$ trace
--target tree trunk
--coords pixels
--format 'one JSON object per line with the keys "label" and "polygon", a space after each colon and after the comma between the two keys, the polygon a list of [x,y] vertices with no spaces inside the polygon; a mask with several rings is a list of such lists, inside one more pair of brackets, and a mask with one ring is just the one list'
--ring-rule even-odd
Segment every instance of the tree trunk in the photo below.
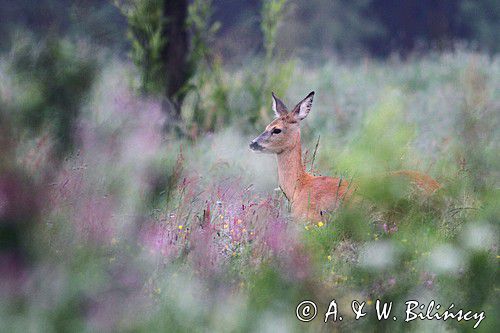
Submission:
{"label": "tree trunk", "polygon": [[180,115],[180,108],[185,94],[182,90],[189,78],[189,38],[186,24],[188,5],[188,0],[164,0],[163,12],[163,16],[165,20],[163,27],[163,33],[166,43],[161,54],[162,60],[165,66],[167,79],[166,78],[165,96],[171,103],[166,112],[176,120]]}

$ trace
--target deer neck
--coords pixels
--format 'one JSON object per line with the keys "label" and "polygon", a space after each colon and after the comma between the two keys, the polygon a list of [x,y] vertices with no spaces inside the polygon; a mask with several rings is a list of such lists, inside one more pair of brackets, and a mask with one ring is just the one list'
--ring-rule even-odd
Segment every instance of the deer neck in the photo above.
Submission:
{"label": "deer neck", "polygon": [[301,185],[301,181],[305,176],[306,173],[302,161],[300,137],[292,149],[277,154],[278,168],[278,178],[280,187],[289,201],[293,201],[295,192],[298,190]]}

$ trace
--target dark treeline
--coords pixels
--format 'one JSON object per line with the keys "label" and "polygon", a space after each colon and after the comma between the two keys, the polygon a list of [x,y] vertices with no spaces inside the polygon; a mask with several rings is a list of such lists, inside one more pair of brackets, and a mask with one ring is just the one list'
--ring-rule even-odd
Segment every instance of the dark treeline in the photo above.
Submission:
{"label": "dark treeline", "polygon": [[26,30],[34,34],[38,37],[71,35],[90,40],[94,43],[123,51],[128,47],[125,35],[127,24],[126,18],[121,14],[112,1],[102,0],[41,0],[37,1],[25,0],[14,1],[0,0],[0,37],[0,49],[4,50],[10,48],[11,42],[16,39],[16,32]]}
{"label": "dark treeline", "polygon": [[498,51],[498,40],[500,4],[494,0],[481,0],[477,1],[463,0],[424,0],[410,1],[388,0],[372,0],[369,7],[374,18],[379,21],[385,31],[382,35],[368,41],[368,48],[373,54],[385,56],[393,51],[398,51],[403,53],[411,51],[419,47],[424,49],[433,48],[444,49],[452,47],[454,41],[469,41],[488,51]]}
{"label": "dark treeline", "polygon": [[[464,42],[473,47],[490,52],[498,52],[500,9],[497,0],[334,0],[289,0],[280,32],[281,47],[290,52],[305,48],[351,55],[355,51],[380,57],[384,57],[396,52],[403,54],[430,49],[449,49],[459,42]],[[129,42],[126,37],[127,21],[113,1],[105,0],[42,0],[34,2],[29,0],[9,1],[0,1],[0,48],[4,50],[9,47],[12,33],[21,29],[29,30],[40,36],[51,34],[79,36],[122,52],[129,50]],[[216,40],[222,55],[227,59],[255,53],[262,50],[262,37],[259,27],[259,14],[263,0],[239,1],[213,0],[214,20],[220,21],[221,27]]]}

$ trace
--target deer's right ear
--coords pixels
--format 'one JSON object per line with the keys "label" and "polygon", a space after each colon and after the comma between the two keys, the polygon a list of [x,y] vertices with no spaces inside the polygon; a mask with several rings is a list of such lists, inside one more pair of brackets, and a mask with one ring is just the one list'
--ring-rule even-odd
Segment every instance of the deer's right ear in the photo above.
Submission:
{"label": "deer's right ear", "polygon": [[285,105],[280,99],[275,96],[274,92],[272,92],[272,108],[274,112],[276,117],[278,118],[287,114],[288,113],[287,109]]}

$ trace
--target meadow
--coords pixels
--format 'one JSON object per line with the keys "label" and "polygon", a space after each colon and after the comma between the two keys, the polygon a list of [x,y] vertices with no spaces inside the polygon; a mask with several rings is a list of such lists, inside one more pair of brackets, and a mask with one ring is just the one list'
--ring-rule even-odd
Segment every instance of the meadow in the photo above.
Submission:
{"label": "meadow", "polygon": [[[187,95],[183,108],[184,125],[166,132],[170,121],[162,110],[162,101],[139,94],[137,73],[129,62],[100,53],[98,69],[85,63],[86,45],[78,45],[76,53],[63,45],[57,59],[71,63],[61,67],[33,59],[44,59],[40,51],[32,60],[6,55],[0,61],[0,220],[2,224],[0,321],[7,332],[45,331],[215,332],[390,331],[438,332],[471,331],[477,320],[404,320],[406,300],[417,300],[424,305],[435,299],[445,311],[452,302],[456,308],[486,313],[476,331],[491,332],[498,330],[498,268],[499,174],[500,58],[467,50],[439,53],[405,59],[346,61],[332,57],[324,61],[288,60],[278,73],[259,73],[260,60],[251,61],[243,67],[220,65],[204,77],[195,77],[197,87]],[[275,156],[252,153],[247,146],[272,118],[270,90],[277,91],[286,103],[293,106],[310,91],[317,91],[311,114],[302,124],[304,163],[315,174],[340,176],[363,183],[362,203],[342,206],[325,221],[297,222],[290,218],[289,205],[278,187]],[[399,169],[421,170],[439,181],[443,187],[430,196],[379,175]],[[308,323],[297,320],[295,307],[304,300],[313,300],[318,306],[318,316]],[[375,301],[393,302],[393,312],[399,320],[376,320]],[[335,299],[343,320],[323,322],[331,300]],[[57,109],[74,110],[75,122],[71,130],[53,123],[67,124]],[[366,316],[355,321],[351,301],[365,302]],[[85,83],[72,71],[95,72],[95,80]],[[28,71],[40,65],[47,71],[33,76]],[[34,126],[33,116],[51,120]]]}

